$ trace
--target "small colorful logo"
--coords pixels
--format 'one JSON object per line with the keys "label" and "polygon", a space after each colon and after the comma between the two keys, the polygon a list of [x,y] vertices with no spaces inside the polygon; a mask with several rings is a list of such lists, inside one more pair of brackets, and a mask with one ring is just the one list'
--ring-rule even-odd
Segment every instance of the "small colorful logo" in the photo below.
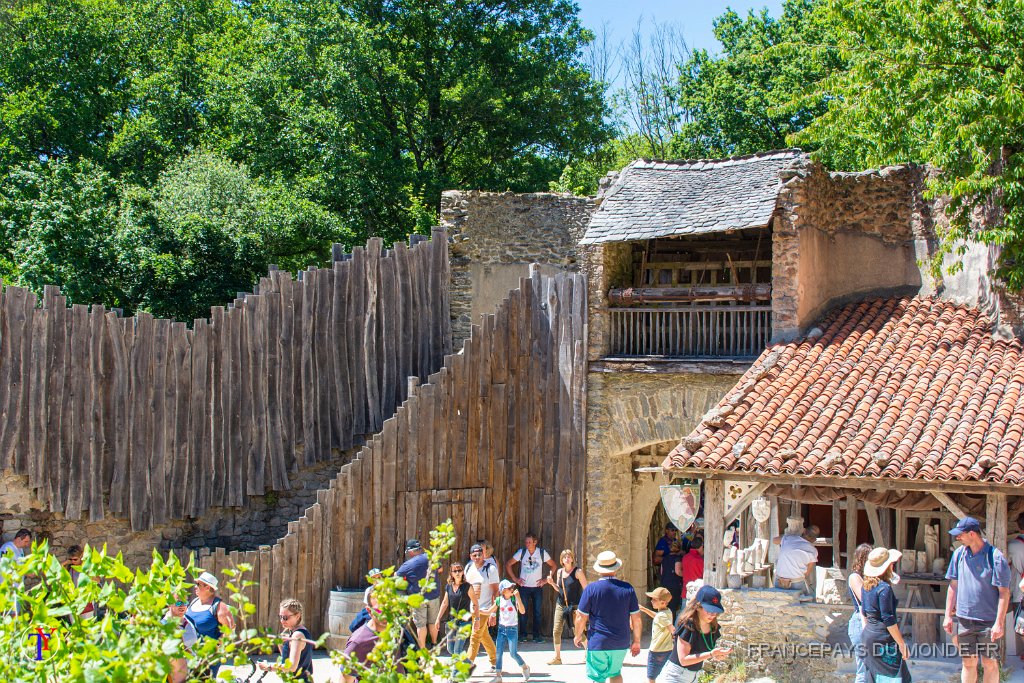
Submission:
{"label": "small colorful logo", "polygon": [[30,628],[24,635],[26,643],[24,647],[25,654],[35,661],[46,661],[53,655],[56,644],[57,636],[57,631],[56,627],[51,628],[37,627]]}

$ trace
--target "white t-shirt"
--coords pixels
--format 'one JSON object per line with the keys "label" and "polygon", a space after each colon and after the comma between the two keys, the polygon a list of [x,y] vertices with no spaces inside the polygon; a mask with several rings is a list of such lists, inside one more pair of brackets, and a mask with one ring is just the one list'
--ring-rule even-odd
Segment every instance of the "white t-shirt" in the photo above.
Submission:
{"label": "white t-shirt", "polygon": [[1022,597],[1022,592],[1019,587],[1024,571],[1024,540],[1021,539],[1024,534],[1019,534],[1008,542],[1007,553],[1007,559],[1011,568],[1011,584],[1012,598],[1014,602],[1019,602]]}
{"label": "white t-shirt", "polygon": [[497,591],[497,585],[499,581],[496,567],[485,563],[481,568],[477,568],[476,564],[471,562],[466,565],[464,574],[467,582],[471,585],[480,589],[478,604],[478,609],[485,609],[490,607]]}
{"label": "white t-shirt", "polygon": [[521,548],[513,555],[513,559],[520,562],[519,573],[519,577],[523,582],[522,587],[535,588],[543,585],[543,572],[544,564],[551,560],[549,554],[543,549],[538,546],[533,553],[529,553],[525,548]]}
{"label": "white t-shirt", "polygon": [[497,598],[498,608],[498,624],[505,627],[518,626],[518,620],[519,614],[513,598],[508,600],[500,596]]}
{"label": "white t-shirt", "polygon": [[23,558],[25,554],[25,550],[15,545],[13,541],[9,541],[0,546],[0,556],[10,553],[17,559]]}
{"label": "white t-shirt", "polygon": [[779,554],[776,566],[776,576],[791,580],[802,580],[806,573],[808,563],[817,562],[818,557],[817,550],[814,545],[799,535],[784,535],[781,541]]}

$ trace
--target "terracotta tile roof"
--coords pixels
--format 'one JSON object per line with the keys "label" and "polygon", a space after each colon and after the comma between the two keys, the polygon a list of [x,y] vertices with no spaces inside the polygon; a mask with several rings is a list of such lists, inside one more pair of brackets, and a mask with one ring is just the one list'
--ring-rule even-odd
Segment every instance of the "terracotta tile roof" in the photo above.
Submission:
{"label": "terracotta tile roof", "polygon": [[873,299],[835,309],[803,339],[768,348],[729,393],[673,451],[662,465],[667,468],[698,468],[752,473],[985,482],[1019,485],[1024,482],[1024,348],[1019,340],[1005,341],[993,338],[991,322],[980,310],[934,298]]}
{"label": "terracotta tile roof", "polygon": [[639,159],[625,168],[604,196],[589,223],[581,244],[637,240],[669,236],[720,232],[735,229],[766,227],[774,212],[782,183],[780,171],[793,165],[803,157],[799,150],[780,150],[747,156],[713,160],[663,161]]}

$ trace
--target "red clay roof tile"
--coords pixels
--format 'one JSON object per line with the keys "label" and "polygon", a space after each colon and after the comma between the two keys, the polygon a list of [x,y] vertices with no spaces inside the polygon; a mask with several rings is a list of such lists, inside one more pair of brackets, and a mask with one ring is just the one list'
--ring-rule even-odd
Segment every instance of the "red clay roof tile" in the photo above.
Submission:
{"label": "red clay roof tile", "polygon": [[692,434],[707,437],[702,447],[692,454],[681,443],[662,464],[668,469],[695,468],[757,473],[880,477],[902,479],[978,481],[1018,485],[1024,483],[1024,347],[1019,340],[995,340],[990,320],[976,309],[933,298],[918,297],[901,299],[874,299],[836,308],[817,326],[823,334],[768,348],[718,406],[732,408],[719,428],[702,421]]}

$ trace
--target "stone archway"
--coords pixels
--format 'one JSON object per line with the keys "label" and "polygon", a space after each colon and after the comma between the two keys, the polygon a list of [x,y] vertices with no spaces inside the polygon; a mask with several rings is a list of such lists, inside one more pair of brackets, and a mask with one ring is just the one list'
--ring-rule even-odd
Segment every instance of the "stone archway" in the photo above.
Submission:
{"label": "stone archway", "polygon": [[586,485],[587,520],[585,553],[588,567],[602,549],[613,549],[623,559],[624,567],[620,575],[639,589],[646,585],[647,552],[650,520],[660,501],[660,485],[668,482],[668,477],[658,473],[636,473],[637,467],[658,465],[675,445],[694,428],[701,416],[717,403],[738,381],[740,374],[673,373],[663,374],[593,372],[588,378]]}

